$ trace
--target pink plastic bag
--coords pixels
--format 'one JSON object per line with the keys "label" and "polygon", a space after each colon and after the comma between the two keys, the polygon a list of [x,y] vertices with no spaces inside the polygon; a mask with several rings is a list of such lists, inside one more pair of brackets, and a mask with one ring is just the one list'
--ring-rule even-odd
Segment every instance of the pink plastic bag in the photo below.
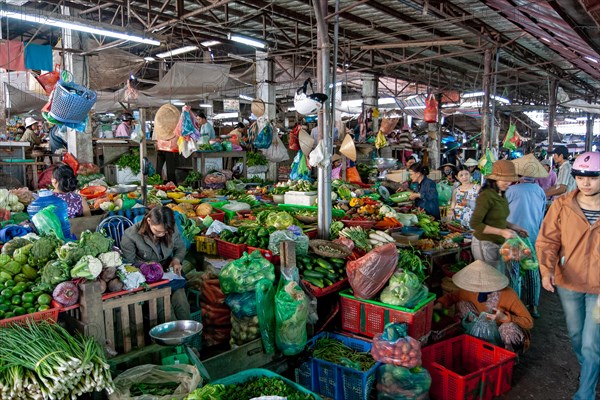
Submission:
{"label": "pink plastic bag", "polygon": [[376,248],[360,258],[347,264],[347,273],[349,278],[349,282],[353,290],[354,294],[357,298],[370,299],[376,296],[379,292],[387,283],[396,268],[398,260],[398,253],[395,244],[390,243]]}

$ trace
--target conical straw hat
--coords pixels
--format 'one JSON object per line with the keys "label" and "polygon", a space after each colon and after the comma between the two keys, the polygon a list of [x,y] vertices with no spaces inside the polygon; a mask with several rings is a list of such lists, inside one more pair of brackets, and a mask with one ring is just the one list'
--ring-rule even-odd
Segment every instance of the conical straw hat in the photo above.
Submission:
{"label": "conical straw hat", "polygon": [[477,166],[478,164],[478,162],[472,158],[470,158],[466,160],[463,165],[467,166],[468,167]]}
{"label": "conical straw hat", "polygon": [[356,161],[356,147],[354,142],[351,136],[347,134],[344,138],[342,143],[341,144],[339,152],[354,162]]}
{"label": "conical straw hat", "polygon": [[544,167],[533,154],[530,153],[521,158],[516,159],[512,160],[513,164],[515,165],[516,173],[521,176],[533,178],[545,178],[549,176],[548,172]]}
{"label": "conical straw hat", "polygon": [[171,104],[165,104],[159,108],[155,116],[154,123],[154,137],[158,140],[170,140],[175,136],[174,131],[180,119],[180,112],[178,108]]}
{"label": "conical straw hat", "polygon": [[480,293],[481,292],[492,292],[501,290],[505,288],[509,285],[509,281],[506,276],[493,267],[480,260],[476,260],[455,274],[452,278],[455,285],[464,290]]}
{"label": "conical straw hat", "polygon": [[304,155],[308,156],[312,150],[314,146],[314,140],[312,136],[305,131],[307,130],[302,129],[299,134],[298,137],[301,149]]}
{"label": "conical straw hat", "polygon": [[266,106],[265,105],[263,101],[263,100],[257,98],[257,99],[252,100],[251,107],[252,114],[253,114],[258,118],[264,115]]}

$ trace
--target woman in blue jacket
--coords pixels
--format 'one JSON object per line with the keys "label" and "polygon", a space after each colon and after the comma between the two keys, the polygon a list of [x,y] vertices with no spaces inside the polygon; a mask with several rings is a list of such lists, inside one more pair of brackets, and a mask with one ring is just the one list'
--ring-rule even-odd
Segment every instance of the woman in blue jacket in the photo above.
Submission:
{"label": "woman in blue jacket", "polygon": [[410,195],[409,199],[415,201],[415,206],[419,207],[424,209],[426,213],[432,216],[438,221],[440,218],[440,212],[438,199],[438,195],[435,182],[427,177],[429,173],[429,168],[421,163],[415,163],[409,167],[409,176],[412,182],[417,184],[416,191]]}

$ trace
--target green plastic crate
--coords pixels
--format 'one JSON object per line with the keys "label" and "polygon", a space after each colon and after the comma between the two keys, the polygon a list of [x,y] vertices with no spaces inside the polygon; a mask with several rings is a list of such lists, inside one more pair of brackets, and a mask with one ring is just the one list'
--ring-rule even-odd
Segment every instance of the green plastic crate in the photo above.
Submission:
{"label": "green plastic crate", "polygon": [[[202,336],[203,335],[199,334],[195,336],[190,344],[190,346],[194,348],[200,352],[202,348]],[[202,323],[202,313],[201,309],[197,309],[195,312],[193,307],[190,316],[190,320]]]}
{"label": "green plastic crate", "polygon": [[223,378],[211,383],[215,384],[230,385],[242,383],[254,378],[266,377],[269,378],[279,378],[291,387],[304,394],[311,395],[313,396],[315,400],[322,400],[322,398],[316,394],[299,385],[294,382],[271,371],[264,369],[257,368],[255,369],[251,369],[237,373],[233,375]]}

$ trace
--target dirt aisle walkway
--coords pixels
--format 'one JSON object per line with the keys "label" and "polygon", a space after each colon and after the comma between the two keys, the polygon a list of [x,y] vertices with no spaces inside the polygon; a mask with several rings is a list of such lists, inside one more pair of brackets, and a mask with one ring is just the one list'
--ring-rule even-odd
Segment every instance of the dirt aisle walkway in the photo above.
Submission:
{"label": "dirt aisle walkway", "polygon": [[[532,345],[528,352],[522,356],[519,364],[515,366],[513,374],[513,385],[511,391],[499,398],[503,400],[523,400],[527,399],[544,400],[570,400],[577,389],[577,382],[579,371],[579,366],[572,350],[567,334],[563,311],[558,296],[542,289],[542,293],[540,311],[541,317],[535,320],[535,325],[532,334]],[[596,395],[596,399],[600,399],[600,395]]]}

